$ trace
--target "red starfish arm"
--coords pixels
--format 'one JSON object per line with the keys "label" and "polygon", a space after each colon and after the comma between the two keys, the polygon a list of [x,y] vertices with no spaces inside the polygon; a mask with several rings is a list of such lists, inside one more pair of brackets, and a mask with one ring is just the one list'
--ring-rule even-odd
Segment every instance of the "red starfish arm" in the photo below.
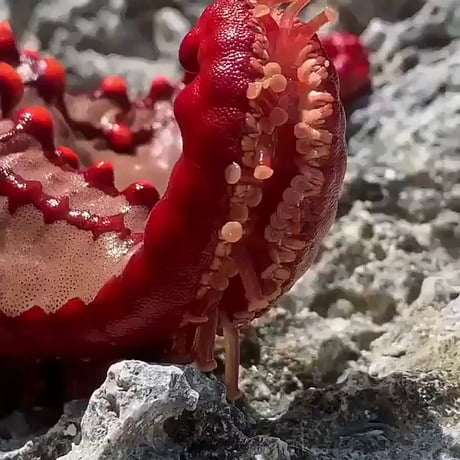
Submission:
{"label": "red starfish arm", "polygon": [[[0,290],[0,350],[8,356],[125,356],[151,348],[164,357],[173,342],[172,353],[182,359],[195,359],[202,369],[213,368],[213,343],[216,330],[223,330],[229,366],[226,373],[230,396],[238,394],[238,327],[268,308],[311,265],[322,240],[334,220],[346,163],[343,109],[338,96],[337,75],[315,33],[319,27],[333,19],[333,12],[326,10],[305,24],[297,16],[308,0],[292,0],[285,11],[276,0],[218,0],[205,11],[197,27],[185,39],[179,55],[188,75],[188,84],[175,101],[175,112],[183,141],[183,151],[172,172],[166,193],[154,206],[159,194],[147,184],[136,184],[120,194],[113,184],[113,170],[104,162],[85,172],[75,170],[76,156],[68,149],[56,148],[51,116],[42,108],[31,108],[2,123],[0,143],[0,222],[4,243],[1,283],[9,288]],[[63,100],[60,67],[51,63],[48,73],[37,78],[38,93],[51,85],[62,98],[44,100],[59,127],[59,115],[70,125],[96,136],[95,125],[76,118],[82,100],[76,100],[76,112]],[[10,50],[0,77],[3,111],[8,115],[23,96],[14,73],[19,58],[36,63],[37,55],[17,56],[0,28],[0,54],[3,46]],[[125,91],[122,81],[114,79],[101,87],[106,99]],[[125,129],[116,131],[115,141],[126,141]],[[99,98],[87,108],[99,111]]]}

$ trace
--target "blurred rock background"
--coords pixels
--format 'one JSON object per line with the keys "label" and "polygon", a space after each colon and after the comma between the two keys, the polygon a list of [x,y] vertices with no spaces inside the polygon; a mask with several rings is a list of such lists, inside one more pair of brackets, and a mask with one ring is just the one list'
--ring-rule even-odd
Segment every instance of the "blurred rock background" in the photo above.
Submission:
{"label": "blurred rock background", "polygon": [[180,74],[176,57],[179,45],[185,34],[200,15],[207,2],[195,2],[183,0],[79,0],[72,1],[61,0],[0,0],[0,18],[10,20],[16,33],[20,36],[22,45],[34,49],[40,49],[61,60],[69,70],[69,83],[73,89],[84,89],[96,86],[105,75],[118,74],[126,77],[132,89],[147,90],[153,76],[160,75],[176,77]]}
{"label": "blurred rock background", "polygon": [[[185,34],[211,0],[0,0],[0,20],[10,20],[23,46],[44,51],[61,60],[68,69],[70,87],[76,90],[95,87],[105,75],[118,74],[124,76],[134,90],[147,90],[153,76],[160,75],[176,77],[180,74],[176,57],[178,47]],[[328,3],[340,12],[340,23],[335,27],[359,33],[364,30],[372,18],[378,17],[386,21],[395,21],[409,16],[421,7],[423,0],[332,0]],[[318,11],[327,4],[326,0],[317,0],[308,8]]]}
{"label": "blurred rock background", "polygon": [[[0,430],[10,438],[0,442],[0,459],[53,459],[70,451],[72,442],[83,440],[80,447],[72,449],[65,459],[189,459],[410,460],[447,460],[460,458],[460,204],[460,0],[329,0],[341,13],[336,28],[360,34],[372,53],[373,91],[349,108],[349,167],[337,223],[325,242],[319,260],[290,293],[244,337],[242,352],[243,386],[250,404],[241,410],[225,404],[219,384],[190,370],[164,366],[162,372],[135,362],[118,366],[93,398],[80,426],[82,406],[68,405],[61,421],[49,432],[36,439],[20,414],[0,423]],[[135,90],[147,89],[154,75],[179,76],[176,52],[183,37],[207,3],[175,0],[2,0],[0,10],[3,19],[9,18],[26,46],[46,50],[67,64],[73,89],[95,87],[103,76],[114,73],[124,75]],[[150,426],[150,431],[134,430],[133,425]],[[318,0],[311,7],[318,9],[326,3]]]}

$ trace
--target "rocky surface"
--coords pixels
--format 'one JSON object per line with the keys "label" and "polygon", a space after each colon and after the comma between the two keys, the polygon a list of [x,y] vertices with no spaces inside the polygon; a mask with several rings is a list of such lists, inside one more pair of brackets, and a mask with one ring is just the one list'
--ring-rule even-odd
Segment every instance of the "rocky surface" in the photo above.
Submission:
{"label": "rocky surface", "polygon": [[280,460],[289,457],[287,444],[279,439],[265,436],[260,441],[243,412],[227,404],[223,385],[214,379],[208,378],[191,367],[181,368],[173,366],[148,365],[137,360],[115,364],[110,368],[105,382],[93,395],[81,423],[81,442],[68,454],[58,460],[121,459],[174,459],[234,458],[233,453],[238,452],[241,459],[266,458]]}
{"label": "rocky surface", "polygon": [[[19,413],[0,423],[0,459],[92,459],[238,459],[447,460],[460,458],[460,299],[460,164],[458,130],[460,123],[460,0],[381,1],[335,0],[343,14],[338,27],[363,32],[363,38],[372,51],[374,91],[350,108],[349,133],[350,163],[338,221],[325,243],[317,264],[269,314],[244,336],[242,372],[248,405],[230,406],[224,400],[221,384],[188,368],[152,366],[132,361],[115,365],[103,386],[95,392],[79,427],[83,403],[70,403],[63,416],[49,432],[34,426]],[[74,71],[74,85],[80,85],[82,75],[95,80],[116,68],[140,89],[156,73],[175,73],[173,50],[204,4],[184,1],[158,2],[115,0],[95,0],[31,2],[36,8],[18,8],[27,1],[11,0],[10,5],[15,23],[26,31],[22,37],[64,58]]]}

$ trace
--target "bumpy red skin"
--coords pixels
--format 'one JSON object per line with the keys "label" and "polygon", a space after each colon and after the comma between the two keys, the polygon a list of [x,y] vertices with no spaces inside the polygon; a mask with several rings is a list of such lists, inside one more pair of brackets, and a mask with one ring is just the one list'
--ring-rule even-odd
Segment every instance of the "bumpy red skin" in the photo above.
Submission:
{"label": "bumpy red skin", "polygon": [[[225,168],[233,161],[241,161],[241,136],[245,129],[245,114],[251,110],[246,95],[247,85],[257,77],[248,62],[253,55],[254,32],[251,26],[252,16],[250,3],[243,0],[218,0],[205,11],[197,27],[185,40],[180,54],[187,71],[198,74],[176,99],[175,112],[183,137],[183,154],[175,166],[166,194],[151,211],[144,233],[144,245],[128,262],[122,275],[102,286],[94,301],[85,306],[79,299],[70,299],[55,315],[45,315],[39,306],[15,318],[0,317],[0,356],[29,358],[40,357],[121,357],[130,355],[138,350],[155,350],[167,354],[172,337],[181,333],[180,324],[185,313],[202,314],[207,306],[196,300],[201,275],[211,264],[220,229],[228,220],[229,198],[227,183],[223,180]],[[288,289],[313,261],[321,241],[333,222],[345,168],[344,125],[343,109],[338,101],[337,77],[331,68],[328,90],[337,100],[327,127],[335,134],[329,163],[324,166],[325,182],[322,196],[310,202],[303,228],[303,236],[309,243],[290,280],[285,283],[284,290]],[[263,241],[263,229],[284,185],[281,180],[268,194],[264,205],[258,211],[261,224],[248,243],[255,259]],[[226,290],[221,308],[244,310],[247,302],[237,279]],[[295,140],[290,132],[283,140],[286,155],[273,165],[275,170],[279,168],[281,177],[293,174],[288,161],[295,151]]]}
{"label": "bumpy red skin", "polygon": [[[223,127],[214,131],[215,137],[208,137],[212,141],[205,146],[210,155],[216,150],[215,144],[221,146],[219,153],[230,149],[234,155],[226,157],[226,162],[242,156],[240,148],[240,132],[244,129],[241,113],[251,111],[245,97],[245,87],[255,77],[248,62],[254,37],[249,24],[251,20],[246,7],[249,2],[238,0],[220,0],[211,5],[203,15],[199,24],[185,39],[180,50],[180,60],[186,71],[186,80],[193,83],[181,94],[185,110],[188,104],[202,108],[205,118]],[[296,263],[291,277],[283,286],[283,292],[287,292],[314,262],[321,243],[335,220],[336,212],[347,163],[345,136],[345,116],[339,93],[339,78],[333,65],[328,68],[329,75],[325,89],[336,99],[333,104],[334,115],[328,118],[325,126],[334,136],[328,161],[321,167],[325,180],[320,197],[310,199],[303,211],[302,238],[309,243]],[[286,182],[296,174],[295,159],[296,155],[295,140],[291,125],[279,134],[280,151],[275,153],[273,167],[275,171],[274,182],[264,192],[264,200],[257,208],[258,222],[246,245],[258,272],[267,267],[266,244],[263,234],[264,228],[281,197]],[[231,280],[231,288],[225,291],[222,302],[226,309],[232,311],[245,311],[246,303],[240,277]],[[199,142],[207,132],[201,133],[202,119],[195,117],[195,112],[189,111],[187,116],[196,125],[190,124],[190,133],[183,131],[185,142],[196,143],[197,153],[202,147]],[[227,107],[236,99],[239,109],[238,113],[223,109],[212,109],[199,101],[197,97],[204,88],[213,97],[203,102],[212,104],[217,107]],[[319,43],[316,33],[311,39]],[[326,51],[321,47],[321,52],[327,57]],[[193,74],[199,74],[194,81]],[[205,72],[210,65],[209,73]]]}

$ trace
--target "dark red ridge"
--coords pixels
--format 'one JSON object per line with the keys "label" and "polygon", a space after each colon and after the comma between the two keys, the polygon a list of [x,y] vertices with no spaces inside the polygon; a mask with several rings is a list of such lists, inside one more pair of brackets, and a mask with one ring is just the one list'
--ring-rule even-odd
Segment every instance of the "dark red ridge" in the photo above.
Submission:
{"label": "dark red ridge", "polygon": [[8,197],[9,212],[13,214],[19,206],[27,204],[33,204],[36,208],[42,212],[46,224],[50,224],[59,220],[63,220],[71,225],[83,230],[91,231],[95,238],[106,232],[116,232],[120,234],[120,238],[124,239],[131,235],[131,231],[125,226],[123,215],[119,215],[108,217],[101,217],[94,215],[88,215],[88,211],[74,210],[70,209],[68,197],[56,198],[44,193],[40,182],[36,181],[27,181],[11,171],[4,169],[0,169],[0,195]]}

